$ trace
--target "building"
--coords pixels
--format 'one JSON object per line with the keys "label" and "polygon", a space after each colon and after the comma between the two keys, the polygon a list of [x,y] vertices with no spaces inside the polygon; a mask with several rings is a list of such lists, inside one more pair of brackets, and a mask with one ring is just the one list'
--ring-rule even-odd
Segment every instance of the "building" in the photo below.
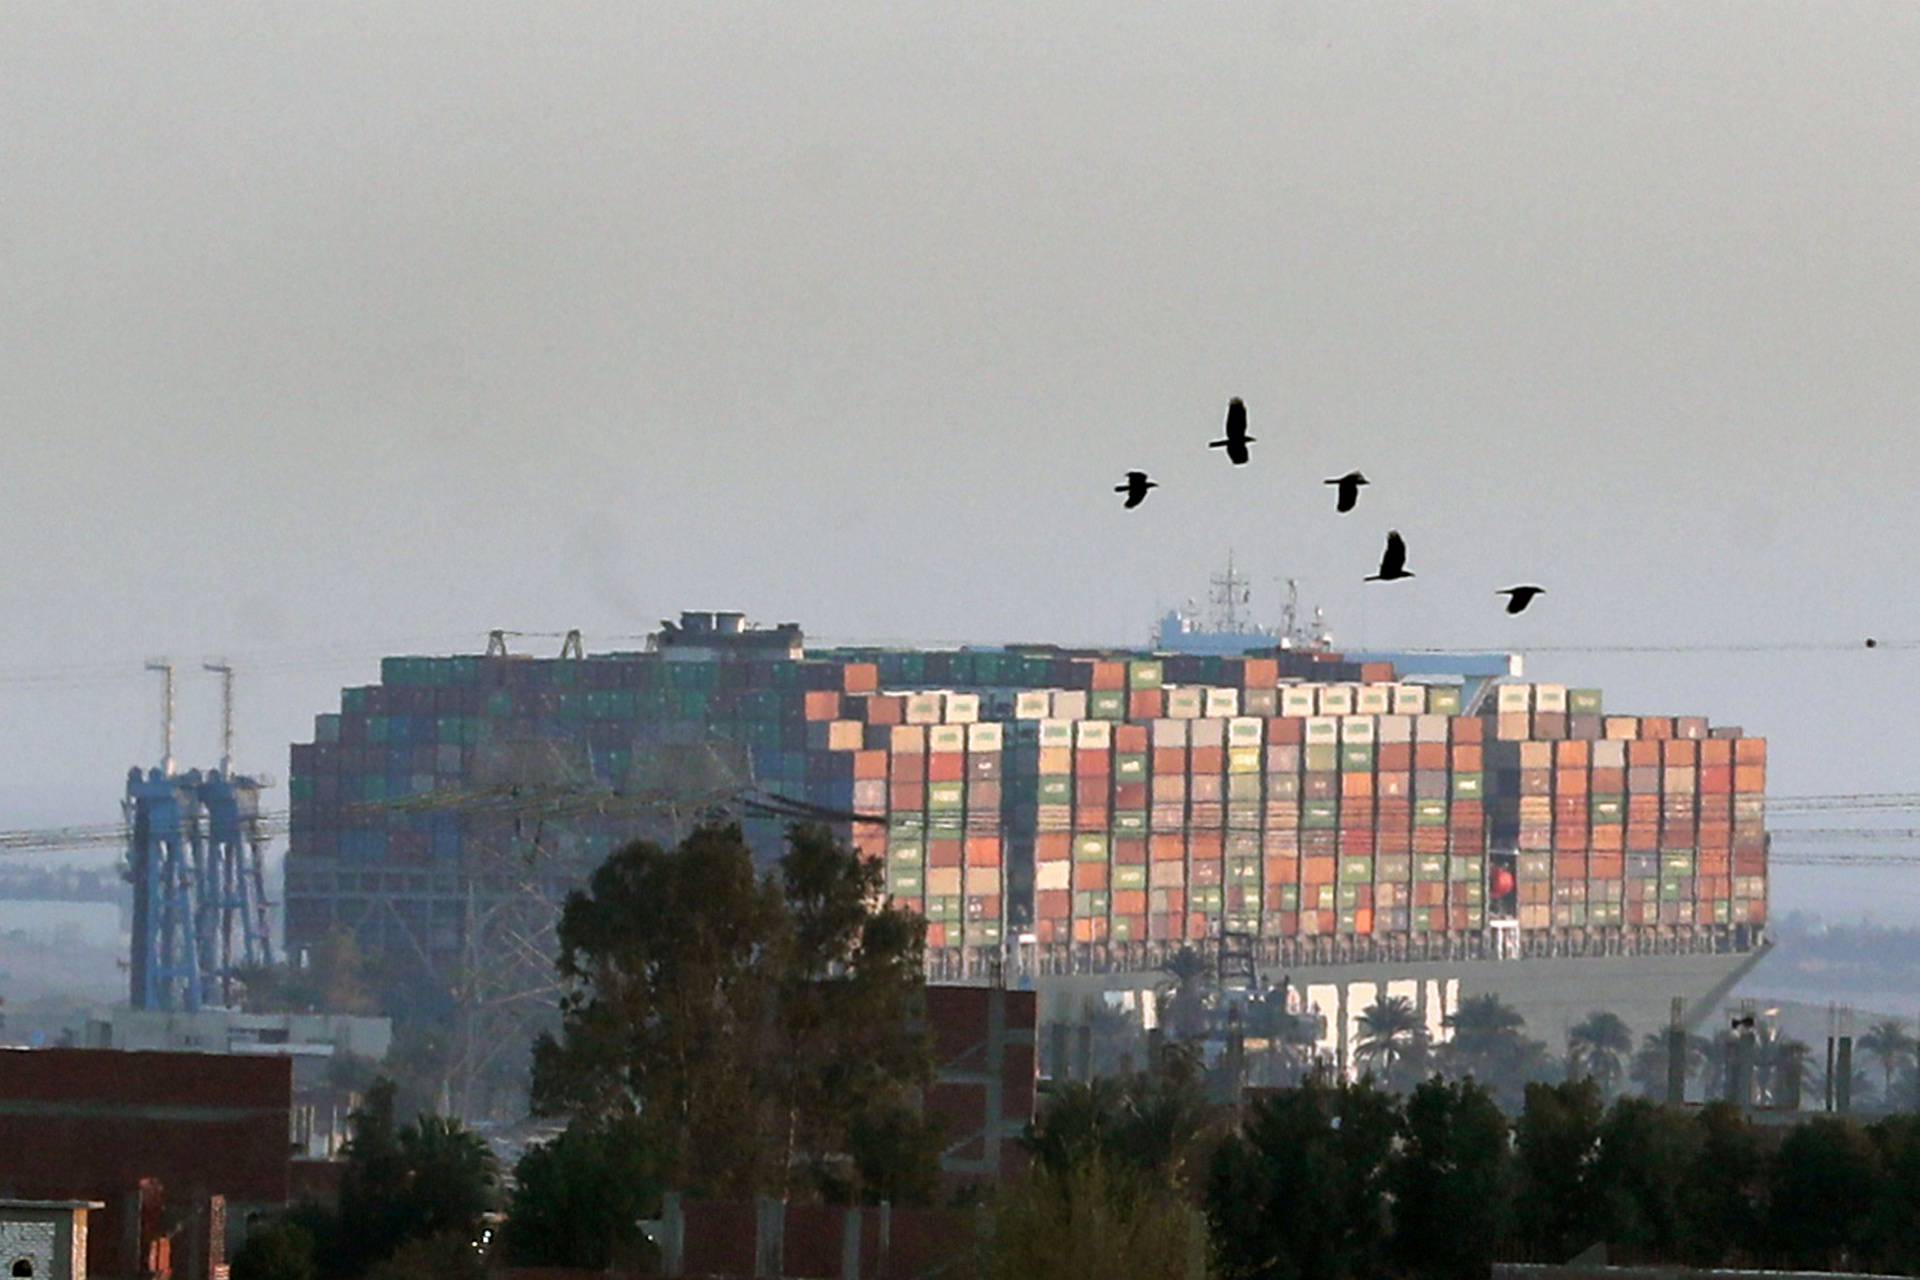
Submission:
{"label": "building", "polygon": [[392,1041],[392,1021],[386,1017],[328,1014],[258,1014],[229,1009],[205,1008],[192,1012],[117,1007],[89,1021],[80,1038],[82,1047],[128,1051],[198,1052],[286,1058],[293,1070],[292,1143],[298,1155],[315,1160],[334,1156],[348,1135],[347,1122],[359,1096],[339,1084],[337,1068],[350,1059],[372,1064],[385,1060]]}
{"label": "building", "polygon": [[1025,1156],[1019,1141],[1035,1114],[1038,1067],[1035,993],[991,986],[938,985],[927,988],[927,1018],[934,1040],[935,1080],[926,1092],[925,1109],[945,1123],[946,1142],[941,1161],[943,1172],[955,1183],[993,1182],[1025,1170]]}
{"label": "building", "polygon": [[88,1214],[104,1208],[100,1202],[84,1200],[0,1200],[0,1267],[11,1280],[87,1280]]}
{"label": "building", "polygon": [[[1766,948],[1765,741],[1695,716],[1610,714],[1599,691],[1515,680],[1480,662],[1474,674],[1416,675],[1320,649],[1271,646],[1237,655],[1070,650],[1043,645],[954,650],[805,649],[798,629],[758,632],[735,615],[686,614],[643,653],[386,659],[380,684],[350,689],[292,752],[285,927],[294,952],[343,927],[370,946],[450,971],[537,953],[561,894],[614,846],[637,835],[670,836],[704,813],[732,812],[770,858],[794,817],[819,818],[884,867],[888,893],[927,918],[931,976],[938,981],[1004,981],[1038,991],[1041,1021],[1074,1020],[1093,994],[1150,991],[1162,962],[1184,947],[1237,958],[1244,981],[1286,982],[1326,1016],[1328,1055],[1341,1055],[1362,1011],[1383,994],[1408,994],[1436,1027],[1459,998],[1494,993],[1526,1012],[1531,1033],[1553,1039],[1594,1007],[1613,1007],[1640,1030],[1664,1026],[1673,995],[1701,1016]],[[503,907],[531,885],[542,899],[517,917]],[[489,936],[484,921],[517,921]]]}
{"label": "building", "polygon": [[239,1230],[250,1212],[279,1210],[288,1203],[292,1064],[283,1057],[58,1048],[0,1052],[0,1196],[95,1203],[86,1230],[87,1269],[97,1280],[170,1271],[188,1280],[217,1280],[230,1226]]}

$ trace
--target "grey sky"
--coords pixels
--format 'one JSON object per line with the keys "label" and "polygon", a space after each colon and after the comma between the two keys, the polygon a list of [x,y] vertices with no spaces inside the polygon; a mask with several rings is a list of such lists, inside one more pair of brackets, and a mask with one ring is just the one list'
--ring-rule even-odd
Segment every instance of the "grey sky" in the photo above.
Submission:
{"label": "grey sky", "polygon": [[[1345,640],[1380,645],[1920,638],[1909,568],[1920,467],[1909,444],[1920,395],[1920,7],[1908,4],[1325,4],[1257,5],[6,5],[0,31],[0,826],[109,817],[125,766],[155,749],[146,655],[242,654],[242,760],[280,772],[308,717],[376,668],[326,659],[402,646],[472,647],[487,626],[632,634],[681,606],[735,606],[833,638],[1135,640],[1234,546],[1271,605],[1278,575],[1299,574]],[[1617,709],[1706,712],[1774,739],[1776,793],[1918,789],[1916,653],[1539,659],[1540,674],[1604,686]],[[1920,879],[1786,872],[1775,903],[1920,917]],[[1250,404],[1257,463],[1236,472],[1204,449],[1231,393]],[[1406,532],[1416,581],[1361,589],[1387,526]],[[190,682],[183,755],[211,760],[213,684]],[[1360,465],[1377,483],[1340,519],[1319,480]],[[1524,579],[1552,588],[1530,616],[1509,622],[1489,592]],[[1136,465],[1164,485],[1140,512],[1122,513],[1109,487]]]}

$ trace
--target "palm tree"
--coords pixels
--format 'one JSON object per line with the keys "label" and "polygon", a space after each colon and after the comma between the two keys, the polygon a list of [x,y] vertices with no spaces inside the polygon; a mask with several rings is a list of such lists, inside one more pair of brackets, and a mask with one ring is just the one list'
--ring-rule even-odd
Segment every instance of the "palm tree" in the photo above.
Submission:
{"label": "palm tree", "polygon": [[1769,1024],[1756,1035],[1755,1058],[1755,1072],[1762,1100],[1768,1104],[1778,1104],[1788,1097],[1787,1081],[1797,1075],[1804,1079],[1804,1065],[1809,1053],[1809,1045],[1785,1035],[1774,1025]]}
{"label": "palm tree", "polygon": [[1891,1099],[1894,1078],[1900,1066],[1914,1055],[1915,1041],[1899,1020],[1889,1019],[1873,1024],[1857,1042],[1857,1047],[1864,1053],[1878,1059],[1883,1071],[1883,1094]]}
{"label": "palm tree", "polygon": [[1210,1029],[1215,998],[1215,971],[1202,955],[1191,947],[1183,947],[1160,966],[1164,979],[1158,990],[1167,1011],[1165,1021],[1173,1038],[1180,1040],[1204,1039]]}
{"label": "palm tree", "polygon": [[1397,1065],[1403,1061],[1425,1028],[1411,1000],[1401,996],[1385,996],[1363,1012],[1359,1021],[1362,1034],[1355,1048],[1355,1061],[1372,1068],[1378,1068],[1384,1077],[1392,1078]]}
{"label": "palm tree", "polygon": [[1319,1039],[1319,1019],[1311,1014],[1295,1012],[1289,1008],[1287,987],[1275,985],[1248,1000],[1245,1026],[1248,1036],[1266,1039],[1268,1048],[1262,1060],[1264,1066],[1262,1083],[1271,1084],[1285,1083],[1290,1070],[1305,1065]]}
{"label": "palm tree", "polygon": [[1083,1018],[1089,1028],[1093,1060],[1092,1069],[1096,1076],[1123,1074],[1122,1068],[1126,1061],[1136,1056],[1135,1051],[1140,1041],[1140,1029],[1134,1013],[1113,1005],[1103,999],[1087,1000],[1083,1006]]}
{"label": "palm tree", "polygon": [[1462,1001],[1455,1012],[1446,1017],[1445,1024],[1452,1032],[1452,1043],[1471,1055],[1516,1037],[1525,1024],[1524,1018],[1510,1006],[1505,1005],[1496,994],[1469,997]]}
{"label": "palm tree", "polygon": [[1569,1075],[1591,1077],[1601,1087],[1603,1094],[1611,1094],[1622,1076],[1625,1057],[1633,1051],[1631,1031],[1617,1015],[1607,1011],[1596,1011],[1567,1031]]}
{"label": "palm tree", "polygon": [[[1643,1037],[1640,1048],[1635,1052],[1629,1068],[1629,1077],[1638,1086],[1645,1097],[1662,1101],[1666,1098],[1668,1062],[1668,1032],[1650,1032]],[[1704,1066],[1706,1042],[1697,1036],[1688,1035],[1683,1038],[1683,1067],[1685,1081],[1697,1077]]]}

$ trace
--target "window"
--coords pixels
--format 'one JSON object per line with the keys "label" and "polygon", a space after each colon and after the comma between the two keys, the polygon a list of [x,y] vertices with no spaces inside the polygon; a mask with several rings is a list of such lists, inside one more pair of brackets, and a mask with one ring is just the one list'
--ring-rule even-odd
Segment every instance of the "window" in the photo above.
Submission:
{"label": "window", "polygon": [[23,1257],[14,1261],[11,1266],[11,1276],[25,1280],[31,1280],[35,1273],[32,1259]]}

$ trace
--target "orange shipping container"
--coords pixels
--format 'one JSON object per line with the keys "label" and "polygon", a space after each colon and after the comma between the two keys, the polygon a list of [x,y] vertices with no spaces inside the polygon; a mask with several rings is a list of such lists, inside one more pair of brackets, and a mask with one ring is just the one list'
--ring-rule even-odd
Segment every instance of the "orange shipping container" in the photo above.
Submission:
{"label": "orange shipping container", "polygon": [[1156,862],[1169,861],[1183,861],[1186,856],[1186,840],[1184,834],[1174,833],[1172,834],[1155,834],[1150,837],[1149,843],[1151,859]]}
{"label": "orange shipping container", "polygon": [[839,693],[828,690],[809,691],[804,694],[803,711],[804,718],[810,722],[825,722],[840,719],[841,698]]}
{"label": "orange shipping container", "polygon": [[1136,721],[1143,721],[1161,718],[1164,714],[1164,690],[1152,689],[1132,690],[1128,696],[1129,719]]}
{"label": "orange shipping container", "polygon": [[965,756],[959,752],[934,752],[926,756],[927,764],[927,777],[930,782],[954,782],[963,781],[965,777]]}

